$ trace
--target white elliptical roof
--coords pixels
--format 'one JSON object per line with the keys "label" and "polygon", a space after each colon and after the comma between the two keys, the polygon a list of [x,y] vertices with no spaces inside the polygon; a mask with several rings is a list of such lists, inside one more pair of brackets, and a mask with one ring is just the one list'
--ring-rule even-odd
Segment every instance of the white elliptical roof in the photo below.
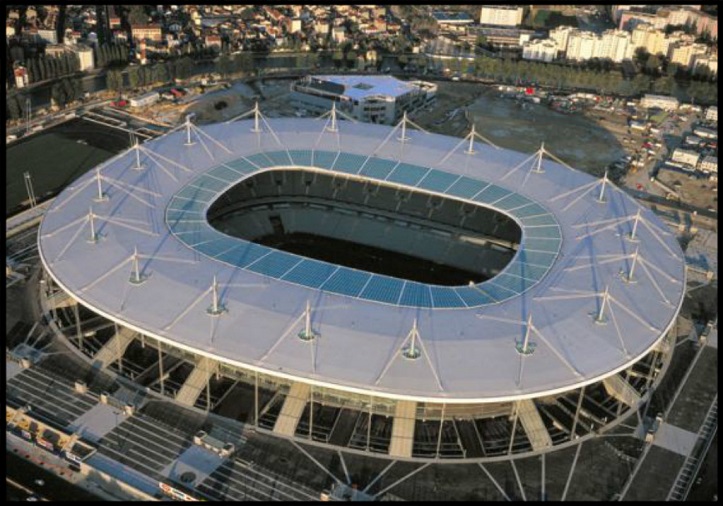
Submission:
{"label": "white elliptical roof", "polygon": [[[470,141],[398,127],[342,122],[330,124],[311,119],[259,119],[257,132],[253,120],[196,127],[192,124],[120,154],[75,181],[58,196],[40,226],[39,249],[44,266],[56,282],[82,304],[112,320],[170,344],[238,366],[332,388],[371,395],[434,402],[490,402],[548,395],[595,382],[632,364],[651,350],[672,326],[685,294],[684,256],[674,236],[656,216],[613,185],[551,160],[475,142],[470,154]],[[408,282],[400,281],[397,303],[384,303],[360,290],[355,297],[323,289],[332,274],[317,261],[285,258],[255,271],[253,262],[239,264],[225,253],[249,247],[247,243],[214,230],[203,219],[211,202],[239,181],[263,170],[309,165],[309,151],[319,154],[318,170],[393,180],[394,169],[411,181],[394,185],[425,188],[425,177],[449,178],[444,190],[419,190],[498,209],[522,226],[522,243],[504,283],[454,288],[455,294],[414,282],[414,297],[405,297]],[[347,164],[373,156],[394,166],[375,175]],[[307,342],[297,336],[304,328],[307,303],[311,306],[311,327],[318,337]],[[532,237],[536,228],[549,230],[554,246],[537,255],[546,237]],[[484,188],[508,191],[493,200],[484,198]],[[402,173],[401,166],[432,169],[424,174]],[[543,209],[542,213],[519,217],[514,213],[525,208]],[[524,259],[536,256],[552,258],[546,267]],[[420,353],[413,361],[403,355],[411,345]],[[309,266],[308,273],[293,278],[292,270]],[[328,278],[306,283],[312,271]],[[137,264],[142,282],[132,284]],[[213,314],[213,292],[221,314]],[[178,223],[196,223],[179,232]],[[536,273],[529,281],[524,273],[527,268]],[[515,208],[502,204],[520,198]],[[626,278],[634,264],[633,283]],[[174,207],[183,200],[189,208]]]}

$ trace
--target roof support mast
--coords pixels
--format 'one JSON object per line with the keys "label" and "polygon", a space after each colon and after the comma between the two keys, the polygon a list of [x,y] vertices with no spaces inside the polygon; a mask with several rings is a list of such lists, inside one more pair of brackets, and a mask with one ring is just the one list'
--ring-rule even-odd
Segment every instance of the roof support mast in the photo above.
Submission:
{"label": "roof support mast", "polygon": [[597,201],[603,203],[605,202],[604,194],[606,183],[608,179],[608,170],[606,169],[602,180],[600,192]]}
{"label": "roof support mast", "polygon": [[186,131],[186,141],[184,145],[187,146],[191,146],[194,144],[191,139],[191,114],[187,114],[186,117],[185,125]]}
{"label": "roof support mast", "polygon": [[609,297],[609,287],[607,284],[605,290],[603,294],[599,312],[594,319],[595,323],[602,324],[606,323],[606,319],[604,313],[605,307]]}
{"label": "roof support mast", "polygon": [[256,101],[255,104],[253,111],[254,117],[254,126],[252,130],[251,131],[255,133],[257,133],[261,132],[260,124],[259,119],[260,121],[260,111],[258,101]]}
{"label": "roof support mast", "polygon": [[636,265],[638,258],[638,252],[639,248],[636,248],[635,252],[634,252],[630,269],[628,273],[623,275],[622,277],[624,281],[630,283],[636,282],[633,276]]}
{"label": "roof support mast", "polygon": [[635,216],[635,221],[634,221],[632,230],[629,236],[628,237],[629,240],[634,241],[636,240],[636,233],[638,224],[640,217],[640,211],[639,208]]}

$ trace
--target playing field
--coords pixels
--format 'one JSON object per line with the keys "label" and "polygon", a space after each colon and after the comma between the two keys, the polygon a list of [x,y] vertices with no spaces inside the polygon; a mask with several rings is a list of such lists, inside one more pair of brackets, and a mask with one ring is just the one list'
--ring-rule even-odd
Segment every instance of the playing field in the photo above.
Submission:
{"label": "playing field", "polygon": [[85,172],[128,146],[128,135],[124,132],[83,120],[76,119],[9,145],[6,150],[6,214],[28,199],[23,178],[24,172],[30,172],[36,198],[39,199],[47,193],[61,189]]}

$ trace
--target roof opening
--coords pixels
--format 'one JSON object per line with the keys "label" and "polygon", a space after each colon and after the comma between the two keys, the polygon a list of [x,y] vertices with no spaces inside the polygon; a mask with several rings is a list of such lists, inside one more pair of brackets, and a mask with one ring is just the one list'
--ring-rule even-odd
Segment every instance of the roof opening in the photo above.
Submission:
{"label": "roof opening", "polygon": [[429,284],[455,286],[482,282],[498,274],[514,256],[521,238],[521,230],[511,218],[491,209],[419,191],[403,189],[372,180],[362,181],[337,174],[327,174],[300,169],[282,169],[257,174],[233,187],[216,200],[209,210],[207,217],[211,225],[226,234],[299,255],[366,271]]}

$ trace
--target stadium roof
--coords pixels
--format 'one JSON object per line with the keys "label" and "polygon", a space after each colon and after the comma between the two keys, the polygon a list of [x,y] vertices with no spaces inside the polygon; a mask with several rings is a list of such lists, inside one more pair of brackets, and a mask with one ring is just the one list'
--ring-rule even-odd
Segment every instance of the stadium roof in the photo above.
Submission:
{"label": "stadium roof", "polygon": [[[684,294],[685,263],[675,237],[653,213],[610,184],[543,157],[496,148],[464,140],[407,129],[399,141],[399,127],[340,122],[334,130],[312,119],[276,119],[257,124],[248,121],[184,128],[120,154],[74,182],[58,196],[42,222],[38,240],[43,264],[61,287],[95,311],[119,323],[176,346],[253,370],[359,393],[429,401],[484,402],[546,395],[591,383],[629,366],[651,350],[673,323]],[[341,276],[335,266],[227,237],[206,224],[205,213],[215,198],[242,179],[263,171],[300,166],[422,191],[496,209],[511,216],[522,228],[521,248],[502,274],[476,287],[435,288],[350,269]],[[308,303],[315,340],[301,339]],[[355,276],[365,277],[365,288],[355,289]],[[367,289],[375,278],[379,290]]]}

